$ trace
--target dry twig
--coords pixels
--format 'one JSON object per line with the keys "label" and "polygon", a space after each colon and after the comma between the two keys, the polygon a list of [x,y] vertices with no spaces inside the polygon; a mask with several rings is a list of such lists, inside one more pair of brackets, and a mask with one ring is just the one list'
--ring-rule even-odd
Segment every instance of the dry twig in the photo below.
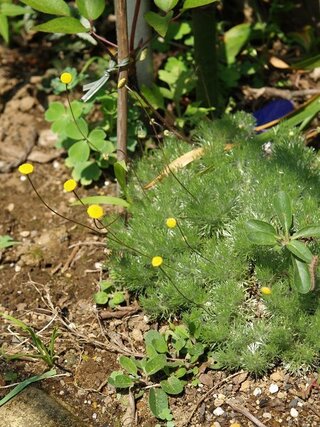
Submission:
{"label": "dry twig", "polygon": [[226,401],[226,403],[235,411],[240,413],[246,417],[258,427],[266,427],[266,425],[260,421],[245,408],[235,403],[230,400]]}

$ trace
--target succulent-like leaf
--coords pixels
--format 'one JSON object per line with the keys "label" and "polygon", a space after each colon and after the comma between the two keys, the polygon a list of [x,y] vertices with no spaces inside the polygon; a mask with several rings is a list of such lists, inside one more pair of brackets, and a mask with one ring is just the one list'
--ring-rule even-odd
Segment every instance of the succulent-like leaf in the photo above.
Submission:
{"label": "succulent-like leaf", "polygon": [[313,237],[314,238],[320,238],[320,226],[318,225],[311,225],[302,228],[292,235],[292,239],[307,238]]}
{"label": "succulent-like leaf", "polygon": [[289,242],[286,246],[287,249],[294,255],[301,260],[309,264],[311,263],[313,256],[311,252],[305,244],[299,241],[295,240]]}
{"label": "succulent-like leaf", "polygon": [[245,228],[248,239],[253,243],[260,245],[270,245],[272,246],[277,244],[277,234],[275,228],[270,224],[266,222],[258,220],[250,220],[245,223]]}
{"label": "succulent-like leaf", "polygon": [[294,256],[292,256],[292,260],[294,268],[294,284],[297,289],[299,293],[305,294],[309,292],[312,288],[311,276],[310,271],[308,264],[302,261]]}

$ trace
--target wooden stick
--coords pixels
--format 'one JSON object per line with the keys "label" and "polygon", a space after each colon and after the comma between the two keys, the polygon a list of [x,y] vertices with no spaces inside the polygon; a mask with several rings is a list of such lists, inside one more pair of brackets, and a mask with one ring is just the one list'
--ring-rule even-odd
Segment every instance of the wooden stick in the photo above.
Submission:
{"label": "wooden stick", "polygon": [[226,403],[235,411],[240,413],[246,417],[258,427],[266,427],[266,425],[260,421],[245,408],[237,404],[236,404],[230,400],[226,401]]}
{"label": "wooden stick", "polygon": [[[122,85],[124,86],[118,89],[117,114],[117,161],[126,160],[127,154],[127,127],[128,105],[128,94],[126,85]],[[116,29],[118,48],[118,63],[129,57],[128,35],[127,22],[127,17],[126,0],[115,0]],[[128,80],[128,72],[127,68],[121,68],[119,72],[119,80],[124,79]]]}

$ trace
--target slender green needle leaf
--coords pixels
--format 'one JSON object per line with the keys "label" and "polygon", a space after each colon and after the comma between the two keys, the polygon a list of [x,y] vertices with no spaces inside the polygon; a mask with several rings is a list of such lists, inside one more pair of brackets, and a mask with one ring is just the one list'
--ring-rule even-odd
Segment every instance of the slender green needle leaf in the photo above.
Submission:
{"label": "slender green needle leaf", "polygon": [[2,399],[0,401],[0,406],[4,405],[7,402],[18,394],[25,388],[30,384],[44,379],[53,378],[56,374],[56,370],[52,369],[52,370],[48,371],[41,375],[37,375],[25,380],[18,385],[12,390]]}

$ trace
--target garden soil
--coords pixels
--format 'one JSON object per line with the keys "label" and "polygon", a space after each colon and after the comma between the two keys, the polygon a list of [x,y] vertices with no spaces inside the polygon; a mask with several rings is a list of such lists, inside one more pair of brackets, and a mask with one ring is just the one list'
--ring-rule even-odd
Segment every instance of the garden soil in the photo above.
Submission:
{"label": "garden soil", "polygon": [[[38,57],[37,47],[28,46],[28,53],[21,50],[6,51],[0,48],[0,235],[9,235],[19,243],[0,252],[0,312],[12,315],[33,327],[44,341],[48,342],[55,325],[61,333],[56,343],[57,363],[57,376],[37,383],[0,409],[0,425],[26,427],[32,427],[36,425],[29,416],[28,401],[41,413],[41,403],[47,407],[52,400],[67,415],[58,422],[60,427],[70,426],[69,418],[89,427],[154,426],[158,423],[149,411],[146,396],[139,397],[135,403],[126,392],[117,393],[106,381],[113,370],[119,369],[117,358],[122,354],[143,357],[143,334],[151,328],[158,329],[166,326],[151,322],[140,309],[138,303],[127,294],[126,305],[120,310],[112,311],[94,304],[93,295],[98,289],[99,281],[108,277],[107,268],[104,264],[108,251],[107,239],[57,216],[43,206],[32,190],[27,180],[23,180],[17,171],[17,166],[28,159],[35,164],[35,172],[32,177],[36,187],[47,203],[62,214],[90,226],[90,222],[81,206],[71,206],[72,196],[62,190],[62,183],[71,176],[64,164],[63,154],[55,148],[55,138],[42,116],[49,100],[39,88],[46,65],[33,60]],[[231,373],[208,370],[204,363],[200,367],[198,387],[188,385],[184,394],[169,400],[177,427],[193,426],[224,427],[264,426],[271,427],[286,426],[315,427],[320,425],[319,389],[316,372],[303,372],[294,376],[279,368],[261,378],[253,378],[244,372]],[[49,369],[43,362],[24,358],[10,361],[3,357],[0,361],[0,398],[12,390],[12,385]],[[0,324],[0,344],[6,353],[29,353],[33,351],[27,336],[20,330],[1,319]],[[116,185],[106,175],[97,186],[79,190],[79,195],[114,194]],[[25,407],[25,417],[18,420],[15,404],[19,406],[23,400]],[[43,427],[50,425],[48,420],[43,417]]]}

